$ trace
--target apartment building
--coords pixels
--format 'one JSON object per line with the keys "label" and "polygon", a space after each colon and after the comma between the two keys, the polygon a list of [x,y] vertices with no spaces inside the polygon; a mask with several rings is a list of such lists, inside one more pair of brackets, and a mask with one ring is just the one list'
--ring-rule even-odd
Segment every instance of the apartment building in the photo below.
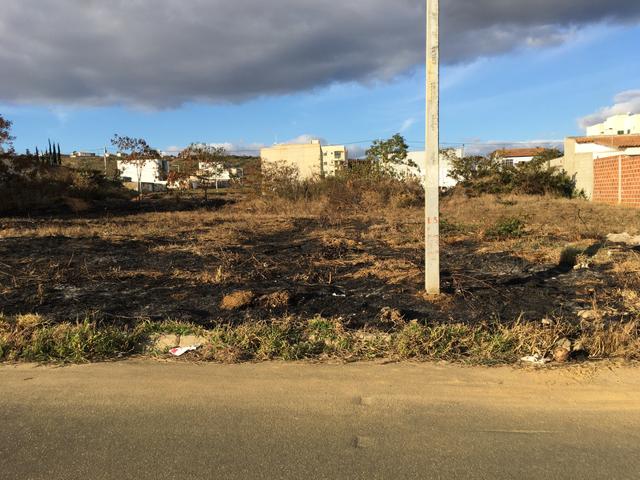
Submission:
{"label": "apartment building", "polygon": [[587,136],[614,135],[625,135],[640,134],[640,114],[632,114],[628,114],[611,116],[606,120],[604,122],[587,128]]}
{"label": "apartment building", "polygon": [[289,167],[296,171],[300,180],[304,180],[334,175],[347,164],[348,154],[346,147],[334,145],[324,146],[317,140],[313,140],[309,143],[303,144],[283,144],[261,149],[262,170],[265,171],[276,166]]}

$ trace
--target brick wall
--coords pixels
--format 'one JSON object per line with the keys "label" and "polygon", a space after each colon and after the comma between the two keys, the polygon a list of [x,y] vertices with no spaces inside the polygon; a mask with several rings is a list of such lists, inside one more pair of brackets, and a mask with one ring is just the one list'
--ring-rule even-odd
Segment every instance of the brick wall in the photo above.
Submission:
{"label": "brick wall", "polygon": [[632,156],[622,158],[622,203],[626,205],[640,207],[640,156]]}
{"label": "brick wall", "polygon": [[594,188],[593,201],[598,202],[612,204],[619,204],[640,207],[640,156],[623,156],[617,157],[603,158],[594,160]]}

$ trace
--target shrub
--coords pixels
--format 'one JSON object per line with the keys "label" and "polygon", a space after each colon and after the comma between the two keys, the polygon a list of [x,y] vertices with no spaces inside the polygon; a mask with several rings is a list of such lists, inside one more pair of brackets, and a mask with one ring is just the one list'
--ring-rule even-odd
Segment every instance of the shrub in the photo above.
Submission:
{"label": "shrub", "polygon": [[475,156],[452,160],[451,176],[459,182],[459,187],[465,190],[466,194],[475,196],[483,194],[511,194],[543,195],[548,194],[568,198],[575,196],[575,178],[570,177],[565,171],[548,165],[549,158],[560,153],[554,150],[548,150],[528,162],[522,162],[515,165],[505,165],[497,158]]}
{"label": "shrub", "polygon": [[29,212],[68,210],[71,205],[83,204],[90,205],[96,202],[127,200],[133,196],[119,182],[107,179],[103,174],[91,171],[78,171],[57,165],[45,165],[35,162],[32,158],[24,156],[0,160],[0,212],[13,214]]}
{"label": "shrub", "polygon": [[262,195],[270,195],[293,202],[300,201],[325,201],[329,207],[338,209],[345,206],[376,206],[389,205],[402,208],[413,206],[420,206],[424,204],[424,191],[418,180],[409,179],[405,180],[400,180],[378,168],[373,168],[370,162],[363,162],[338,172],[335,176],[300,180],[297,168],[282,164],[271,166],[263,171],[262,182]]}
{"label": "shrub", "polygon": [[512,238],[518,238],[524,235],[525,231],[525,223],[520,218],[514,217],[501,219],[486,232],[486,237],[502,240]]}

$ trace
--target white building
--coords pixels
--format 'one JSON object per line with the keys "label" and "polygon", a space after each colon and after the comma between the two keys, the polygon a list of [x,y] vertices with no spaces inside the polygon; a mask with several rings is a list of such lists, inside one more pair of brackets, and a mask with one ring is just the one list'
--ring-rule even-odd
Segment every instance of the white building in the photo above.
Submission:
{"label": "white building", "polygon": [[[414,165],[392,165],[394,172],[404,178],[418,178],[424,180],[424,175],[426,163],[426,155],[425,151],[408,152],[407,163],[411,163]],[[451,177],[450,172],[452,167],[451,160],[455,158],[461,158],[463,154],[462,149],[446,149],[440,151],[439,168],[440,172],[439,177],[439,186],[442,188],[451,188],[458,183]]]}
{"label": "white building", "polygon": [[640,114],[634,114],[629,113],[624,115],[617,115],[610,117],[604,122],[587,128],[587,136],[614,135],[619,135],[640,134]]}
{"label": "white building", "polygon": [[142,191],[160,191],[166,189],[167,183],[166,179],[169,172],[169,161],[161,159],[152,159],[148,160],[135,161],[117,160],[117,167],[123,182],[131,188],[138,190],[138,183],[141,184]]}

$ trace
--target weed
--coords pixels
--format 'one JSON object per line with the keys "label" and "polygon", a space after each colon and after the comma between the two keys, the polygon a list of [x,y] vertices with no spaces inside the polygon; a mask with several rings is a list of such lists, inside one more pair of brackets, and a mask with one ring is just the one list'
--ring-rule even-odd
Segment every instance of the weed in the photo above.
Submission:
{"label": "weed", "polygon": [[515,217],[501,219],[485,232],[485,236],[488,238],[502,240],[522,237],[525,233],[525,222],[519,218]]}
{"label": "weed", "polygon": [[131,354],[140,351],[147,334],[146,324],[142,323],[137,327],[132,329],[101,325],[88,320],[75,323],[50,324],[37,316],[29,315],[7,320],[0,321],[0,359],[32,361],[50,361],[81,362],[99,360]]}
{"label": "weed", "polygon": [[605,358],[640,359],[640,324],[637,320],[622,323],[582,322],[578,324],[559,321],[545,325],[517,320],[507,324],[496,321],[476,325],[413,321],[389,330],[348,330],[341,318],[331,319],[318,317],[308,320],[286,317],[272,322],[258,322],[251,324],[218,326],[206,331],[196,326],[172,321],[152,327],[144,321],[131,328],[107,326],[88,321],[55,325],[18,318],[0,320],[0,359],[9,360],[81,362],[111,358],[142,352],[150,333],[200,333],[209,340],[196,355],[201,359],[228,363],[247,361],[323,359],[330,358],[356,360],[379,358],[461,361],[486,364],[512,363],[522,356],[531,354],[550,355],[560,338],[566,338],[590,358],[599,359]]}

